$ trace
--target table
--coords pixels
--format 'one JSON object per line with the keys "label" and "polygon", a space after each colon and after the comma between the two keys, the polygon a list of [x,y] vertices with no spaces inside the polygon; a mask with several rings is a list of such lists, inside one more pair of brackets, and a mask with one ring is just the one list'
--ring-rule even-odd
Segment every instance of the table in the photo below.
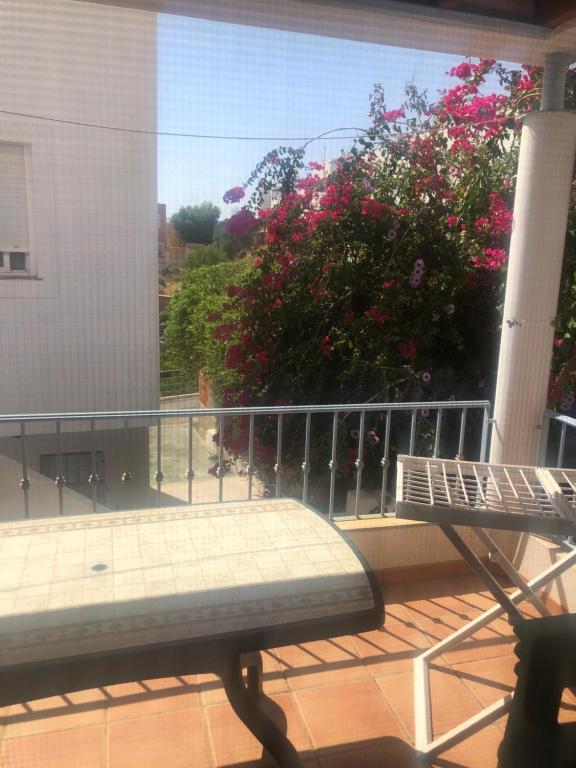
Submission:
{"label": "table", "polygon": [[[383,604],[377,581],[360,554],[330,521],[296,500],[278,499],[137,510],[5,523],[0,526],[0,706],[115,683],[212,671],[219,675],[234,711],[280,765],[292,768],[301,765],[294,747],[257,705],[261,689],[260,650],[378,628],[383,620]],[[245,686],[241,668],[248,667],[248,682]]]}

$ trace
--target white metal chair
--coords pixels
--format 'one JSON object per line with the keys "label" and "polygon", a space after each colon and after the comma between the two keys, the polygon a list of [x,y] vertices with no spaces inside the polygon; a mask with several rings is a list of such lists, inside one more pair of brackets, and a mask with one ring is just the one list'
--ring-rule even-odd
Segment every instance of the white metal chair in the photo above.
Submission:
{"label": "white metal chair", "polygon": [[[438,738],[433,739],[428,663],[505,613],[513,626],[525,619],[515,604],[523,600],[529,600],[543,616],[551,615],[535,592],[576,563],[576,550],[571,552],[527,583],[484,528],[509,530],[544,535],[576,536],[576,470],[516,466],[408,456],[399,456],[397,464],[396,517],[436,523],[461,555],[482,580],[497,601],[495,605],[416,658],[414,668],[415,744],[420,753],[431,756],[442,752],[498,718],[508,710],[512,696],[506,696]],[[454,525],[469,526],[517,589],[509,595],[490,570],[455,529]]]}

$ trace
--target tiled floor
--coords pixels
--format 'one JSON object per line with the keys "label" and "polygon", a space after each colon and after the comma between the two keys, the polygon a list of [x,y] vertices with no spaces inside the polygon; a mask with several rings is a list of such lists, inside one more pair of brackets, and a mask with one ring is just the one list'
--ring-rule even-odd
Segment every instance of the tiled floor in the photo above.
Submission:
{"label": "tiled floor", "polygon": [[[454,579],[394,585],[384,589],[388,615],[383,629],[365,634],[273,650],[264,655],[266,710],[284,726],[307,768],[417,768],[413,747],[412,657],[492,604],[473,577]],[[119,685],[10,707],[1,714],[0,768],[225,768],[252,768],[273,764],[234,715],[216,678],[204,675]],[[434,734],[441,734],[514,687],[513,637],[507,624],[501,619],[439,660],[431,672]],[[504,723],[504,718],[425,765],[447,768],[494,768]],[[576,721],[576,705],[568,703],[561,716]]]}

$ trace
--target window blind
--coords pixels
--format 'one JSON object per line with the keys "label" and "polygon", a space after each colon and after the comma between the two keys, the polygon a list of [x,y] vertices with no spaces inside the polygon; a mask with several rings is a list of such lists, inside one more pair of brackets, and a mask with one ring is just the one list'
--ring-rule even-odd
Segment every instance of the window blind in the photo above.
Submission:
{"label": "window blind", "polygon": [[25,155],[25,147],[17,144],[0,143],[0,249],[28,250],[29,239],[28,224],[28,209]]}

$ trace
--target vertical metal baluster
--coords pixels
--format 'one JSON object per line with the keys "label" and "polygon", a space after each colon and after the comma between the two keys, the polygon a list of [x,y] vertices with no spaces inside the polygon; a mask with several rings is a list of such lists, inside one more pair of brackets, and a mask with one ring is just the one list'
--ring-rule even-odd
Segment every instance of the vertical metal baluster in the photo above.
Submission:
{"label": "vertical metal baluster", "polygon": [[282,443],[283,421],[283,414],[278,414],[277,442],[276,453],[276,462],[274,466],[274,471],[276,476],[275,489],[275,497],[280,498],[281,473],[282,467]]}
{"label": "vertical metal baluster", "polygon": [[539,445],[539,457],[538,461],[540,466],[545,467],[546,465],[548,444],[551,414],[550,410],[546,410],[543,415]]}
{"label": "vertical metal baluster", "polygon": [[188,416],[188,466],[186,476],[188,483],[188,504],[192,504],[192,485],[194,477],[193,464],[193,416]]}
{"label": "vertical metal baluster", "polygon": [[461,418],[459,439],[458,452],[457,458],[463,459],[464,445],[465,433],[467,417],[467,408],[463,408]]}
{"label": "vertical metal baluster", "polygon": [[411,421],[410,432],[409,455],[414,455],[415,441],[416,427],[417,411],[416,409],[412,409]]}
{"label": "vertical metal baluster", "polygon": [[567,425],[566,423],[562,423],[561,430],[559,446],[557,462],[557,467],[563,467],[563,461],[564,455]]}
{"label": "vertical metal baluster", "polygon": [[29,495],[30,481],[28,477],[28,469],[26,443],[26,439],[27,439],[25,422],[20,422],[21,453],[22,477],[20,481],[20,486],[23,492],[24,502],[24,513],[26,518],[30,518],[29,503]]}
{"label": "vertical metal baluster", "polygon": [[338,412],[333,413],[332,433],[331,458],[329,462],[330,478],[330,488],[328,517],[331,521],[333,519],[336,475],[337,469],[337,444],[338,422]]}
{"label": "vertical metal baluster", "polygon": [[252,500],[253,490],[253,480],[254,468],[253,463],[254,459],[253,455],[254,433],[254,414],[251,414],[249,421],[249,435],[248,458],[248,465],[246,468],[248,479],[248,500]]}
{"label": "vertical metal baluster", "polygon": [[359,437],[357,458],[355,462],[355,466],[357,471],[355,501],[355,517],[358,518],[359,516],[358,510],[361,490],[361,482],[363,469],[364,465],[363,458],[364,434],[365,428],[365,411],[361,411],[360,415],[359,432]]}
{"label": "vertical metal baluster", "polygon": [[487,448],[488,440],[489,418],[489,408],[484,406],[483,413],[482,429],[481,438],[480,454],[479,461],[484,463],[486,460]]}
{"label": "vertical metal baluster", "polygon": [[[129,419],[125,417],[123,430],[124,432],[124,440],[125,460],[127,461],[128,467],[126,471],[124,471],[121,477],[122,482],[127,489],[133,479],[133,475],[131,471],[132,466],[131,457],[130,437],[129,432]],[[132,495],[132,492],[126,491],[126,496]],[[131,507],[127,502],[127,508]]]}
{"label": "vertical metal baluster", "polygon": [[303,474],[303,492],[302,501],[306,504],[308,496],[308,485],[310,469],[309,457],[310,439],[311,413],[307,411],[306,415],[305,436],[304,460],[301,466]]}
{"label": "vertical metal baluster", "polygon": [[162,454],[161,423],[161,418],[159,415],[157,418],[157,466],[155,475],[155,479],[157,487],[156,502],[157,506],[160,506],[162,482],[164,478],[161,467]]}
{"label": "vertical metal baluster", "polygon": [[382,477],[381,500],[380,504],[381,516],[385,516],[387,486],[389,462],[389,452],[390,432],[392,412],[388,409],[387,414],[384,443],[383,454],[381,461],[382,471]]}
{"label": "vertical metal baluster", "polygon": [[58,490],[58,500],[59,516],[63,516],[64,512],[63,503],[63,488],[65,483],[65,479],[63,475],[63,459],[61,449],[61,425],[60,421],[56,421],[56,475],[54,482]]}
{"label": "vertical metal baluster", "polygon": [[224,462],[224,419],[223,415],[220,415],[219,420],[219,445],[217,475],[218,479],[218,499],[221,503],[223,499],[223,481],[225,469]]}
{"label": "vertical metal baluster", "polygon": [[90,440],[89,444],[90,450],[90,463],[91,469],[88,481],[90,488],[93,513],[96,512],[97,504],[97,484],[99,480],[96,465],[95,440],[95,424],[94,419],[90,419]]}
{"label": "vertical metal baluster", "polygon": [[440,443],[441,431],[442,425],[443,413],[442,409],[438,409],[437,414],[436,428],[435,433],[434,448],[433,457],[436,458],[439,456],[440,450]]}

